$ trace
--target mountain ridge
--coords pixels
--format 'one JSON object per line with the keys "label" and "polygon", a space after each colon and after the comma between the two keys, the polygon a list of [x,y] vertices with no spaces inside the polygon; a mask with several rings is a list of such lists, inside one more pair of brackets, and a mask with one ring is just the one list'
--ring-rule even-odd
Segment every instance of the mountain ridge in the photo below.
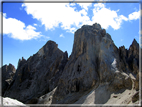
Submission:
{"label": "mountain ridge", "polygon": [[[3,89],[3,97],[8,97],[16,99],[24,103],[29,104],[66,104],[70,103],[81,104],[85,102],[88,104],[88,100],[83,98],[92,87],[94,91],[89,92],[94,92],[89,95],[91,96],[95,96],[91,103],[98,104],[106,104],[113,92],[114,93],[121,93],[125,92],[124,90],[137,90],[134,93],[138,92],[139,88],[139,45],[135,39],[133,41],[128,50],[123,46],[117,48],[113,41],[111,37],[106,31],[105,29],[102,29],[100,24],[95,23],[92,26],[88,25],[84,25],[74,33],[74,39],[73,48],[71,54],[69,57],[67,51],[64,52],[59,49],[57,44],[53,41],[49,40],[37,53],[30,57],[26,60],[23,58],[19,60],[17,69],[12,81],[5,91]],[[100,93],[100,95],[105,92],[104,98],[101,102],[102,97],[98,98],[100,96],[96,92]],[[81,102],[80,98],[85,100],[82,101]],[[3,72],[7,72],[4,69]],[[44,95],[44,98],[40,97]],[[118,91],[123,90],[122,92]]]}

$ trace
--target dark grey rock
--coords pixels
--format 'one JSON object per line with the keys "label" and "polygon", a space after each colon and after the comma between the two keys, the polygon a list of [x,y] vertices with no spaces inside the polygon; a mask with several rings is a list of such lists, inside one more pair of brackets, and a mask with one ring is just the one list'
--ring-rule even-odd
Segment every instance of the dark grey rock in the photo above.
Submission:
{"label": "dark grey rock", "polygon": [[17,68],[20,68],[25,62],[26,64],[26,61],[22,56],[22,59],[19,59]]}
{"label": "dark grey rock", "polygon": [[136,92],[132,98],[132,102],[135,102],[139,100],[139,92],[140,91]]}
{"label": "dark grey rock", "polygon": [[8,87],[11,83],[13,81],[13,77],[14,77],[16,71],[15,67],[11,64],[7,65],[4,65],[2,68],[2,96],[3,96]]}
{"label": "dark grey rock", "polygon": [[102,37],[103,36],[107,35],[106,34],[106,30],[105,29],[101,30]]}
{"label": "dark grey rock", "polygon": [[8,90],[5,92],[4,96],[16,99],[24,103],[35,103],[36,101],[35,99],[47,93],[57,86],[58,80],[59,79],[63,69],[68,59],[68,57],[67,52],[64,53],[60,50],[58,48],[56,43],[52,41],[48,41],[37,53],[30,57],[27,61],[22,58],[22,60],[19,60],[18,66],[14,79],[13,83],[9,86]]}
{"label": "dark grey rock", "polygon": [[[4,96],[14,98],[24,103],[43,103],[48,104],[48,103],[52,104],[65,103],[75,103],[82,95],[82,93],[86,93],[92,90],[98,90],[103,88],[98,88],[103,86],[105,89],[105,93],[106,97],[104,103],[108,100],[110,94],[124,89],[134,89],[138,90],[139,84],[138,86],[139,76],[139,46],[135,39],[132,44],[128,50],[123,46],[119,48],[116,47],[110,35],[106,31],[106,30],[101,28],[100,24],[95,23],[91,26],[86,24],[76,31],[74,35],[74,40],[73,49],[71,54],[68,59],[68,52],[63,52],[59,49],[57,44],[53,41],[48,41],[37,53],[30,57],[26,60],[23,58],[19,60],[18,67],[13,81],[5,92]],[[98,92],[103,93],[103,90],[101,90]],[[96,99],[95,103],[96,102],[101,103]]]}

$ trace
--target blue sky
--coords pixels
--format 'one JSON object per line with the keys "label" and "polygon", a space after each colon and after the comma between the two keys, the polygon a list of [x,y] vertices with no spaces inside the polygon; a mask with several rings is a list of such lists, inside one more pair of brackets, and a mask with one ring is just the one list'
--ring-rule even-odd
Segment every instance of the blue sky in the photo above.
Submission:
{"label": "blue sky", "polygon": [[58,48],[63,51],[67,51],[69,55],[71,54],[73,45],[74,37],[74,32],[84,24],[91,25],[97,22],[110,34],[113,40],[117,47],[124,46],[128,49],[132,42],[134,38],[135,38],[139,44],[139,34],[140,36],[139,28],[140,18],[139,20],[140,14],[140,3],[3,3],[3,11],[2,15],[3,19],[3,65],[11,63],[17,68],[18,60],[23,57],[27,59],[34,54],[44,45],[45,45],[48,40],[53,40],[58,44]]}

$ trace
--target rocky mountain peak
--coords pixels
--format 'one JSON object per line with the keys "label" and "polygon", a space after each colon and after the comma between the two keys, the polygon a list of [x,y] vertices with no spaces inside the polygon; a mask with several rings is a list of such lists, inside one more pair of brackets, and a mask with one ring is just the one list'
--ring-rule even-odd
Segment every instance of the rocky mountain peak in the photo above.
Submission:
{"label": "rocky mountain peak", "polygon": [[[75,53],[76,58],[77,57],[82,54],[88,52],[88,54],[92,54],[89,52],[92,51],[92,53],[96,53],[98,52],[94,52],[100,50],[100,47],[106,47],[108,49],[112,46],[113,42],[113,40],[112,40],[110,35],[107,32],[106,34],[106,30],[101,28],[100,24],[94,23],[96,24],[91,25],[93,26],[88,25],[84,25],[79,29],[75,32],[74,37],[73,51],[72,49],[73,56]],[[89,55],[87,56],[91,56],[93,55]]]}
{"label": "rocky mountain peak", "polygon": [[39,55],[42,56],[48,54],[52,55],[50,54],[52,53],[56,50],[58,49],[58,44],[57,44],[53,41],[49,40],[38,52]]}
{"label": "rocky mountain peak", "polygon": [[[56,91],[54,95],[56,96],[54,100],[53,98],[53,103],[68,103],[72,100],[70,99],[64,101],[65,97],[73,93],[79,92],[83,92],[93,87],[98,87],[98,84],[107,84],[104,86],[109,87],[107,90],[112,91],[118,91],[118,90],[127,88],[131,89],[132,87],[132,82],[131,77],[125,72],[132,72],[130,65],[134,63],[132,62],[131,61],[128,65],[127,64],[128,68],[123,68],[124,65],[129,62],[125,61],[130,58],[125,58],[125,56],[127,57],[128,56],[128,52],[125,48],[124,46],[120,47],[120,52],[119,51],[119,50],[115,45],[111,37],[107,32],[106,34],[106,30],[101,28],[102,27],[98,24],[96,23],[91,26],[89,25],[84,25],[74,33],[74,41],[72,53],[69,60],[64,68],[62,75],[60,79],[59,84]],[[137,65],[134,64],[135,69],[136,71],[138,70]],[[135,58],[135,56],[131,58]],[[99,100],[101,100],[100,97]],[[121,54],[120,56],[119,53]]]}
{"label": "rocky mountain peak", "polygon": [[135,38],[134,39],[132,43],[133,44],[138,44]]}
{"label": "rocky mountain peak", "polygon": [[[104,104],[109,102],[110,104],[114,101],[109,101],[115,93],[116,94],[115,98],[119,97],[120,99],[122,92],[124,96],[126,93],[121,90],[131,90],[130,93],[135,93],[133,90],[138,89],[138,80],[134,77],[138,76],[139,64],[139,46],[135,39],[132,44],[128,50],[123,46],[118,49],[115,45],[110,35],[106,31],[105,29],[102,29],[100,24],[96,23],[92,25],[84,25],[74,33],[74,42],[72,52],[69,59],[67,51],[63,52],[59,49],[57,44],[53,41],[48,41],[37,53],[32,56],[27,60],[23,58],[19,62],[16,72],[14,80],[4,94],[4,96],[8,97],[15,98],[24,103],[33,104],[33,103],[44,104],[77,104],[81,103],[81,104],[85,103],[90,104],[90,102],[93,104]],[[118,98],[115,102],[119,100]],[[128,98],[133,96],[129,96]]]}
{"label": "rocky mountain peak", "polygon": [[130,45],[130,49],[132,47],[136,49],[139,49],[139,45],[137,41],[134,39],[131,46]]}
{"label": "rocky mountain peak", "polygon": [[19,68],[26,62],[26,58],[25,60],[23,56],[22,59],[19,59],[17,68]]}
{"label": "rocky mountain peak", "polygon": [[139,53],[139,45],[135,39],[134,39],[131,45],[130,46],[128,52],[129,50],[129,57],[136,56],[137,56],[138,59],[139,55],[138,57]]}
{"label": "rocky mountain peak", "polygon": [[8,64],[4,65],[2,69],[3,69],[3,71],[7,72],[11,72],[15,73],[16,69],[15,70],[14,64],[13,66],[10,62],[9,65],[6,65]]}
{"label": "rocky mountain peak", "polygon": [[58,44],[55,44],[57,43],[51,40],[50,40],[48,41],[47,42],[44,46],[45,46],[49,48],[57,48],[58,46]]}
{"label": "rocky mountain peak", "polygon": [[93,23],[93,28],[96,29],[101,30],[102,29],[100,24],[96,23],[94,25]]}

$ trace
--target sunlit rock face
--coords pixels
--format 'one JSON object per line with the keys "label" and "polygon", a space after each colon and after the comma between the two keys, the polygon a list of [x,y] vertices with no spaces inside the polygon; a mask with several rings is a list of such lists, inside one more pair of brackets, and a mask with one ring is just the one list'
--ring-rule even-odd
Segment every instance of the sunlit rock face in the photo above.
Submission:
{"label": "sunlit rock face", "polygon": [[[101,28],[101,25],[100,25],[96,23],[92,26],[86,25],[83,26],[75,32],[74,36],[74,40],[73,49],[68,61],[64,69],[61,78],[60,76],[59,84],[54,95],[53,96],[52,103],[68,103],[77,101],[82,95],[81,94],[89,90],[93,88],[97,89],[101,84],[105,84],[105,89],[107,89],[103,92],[109,92],[106,96],[106,100],[108,99],[110,94],[114,92],[116,92],[122,89],[128,89],[137,88],[135,87],[131,87],[133,86],[133,82],[134,80],[136,84],[136,75],[134,74],[138,74],[139,69],[138,55],[139,57],[139,49],[138,51],[139,46],[137,42],[134,40],[129,50],[125,49],[125,47],[120,48],[118,49],[115,45],[111,37],[107,32],[106,34],[106,30]],[[96,101],[101,99],[96,99],[94,102],[106,103],[105,102],[98,101]],[[74,93],[80,93],[80,95],[75,96]],[[74,99],[70,96],[74,95]],[[133,65],[133,68],[131,68],[131,65]],[[130,61],[130,60],[134,60],[135,61]],[[127,67],[126,69],[126,65],[127,63]]]}
{"label": "sunlit rock face", "polygon": [[[37,53],[30,57],[26,60],[23,58],[19,61],[17,70],[12,83],[10,85],[6,91],[4,95],[9,97],[14,98],[25,103],[32,104],[85,104],[112,104],[110,103],[119,104],[124,104],[133,103],[138,101],[137,93],[139,92],[139,45],[134,38],[132,44],[128,50],[123,46],[119,48],[116,47],[110,35],[106,31],[105,29],[102,29],[100,24],[96,23],[92,25],[85,25],[76,31],[74,35],[74,42],[72,52],[68,59],[68,52],[63,52],[59,49],[57,44],[53,41],[48,41]],[[123,96],[126,95],[126,97]]]}

